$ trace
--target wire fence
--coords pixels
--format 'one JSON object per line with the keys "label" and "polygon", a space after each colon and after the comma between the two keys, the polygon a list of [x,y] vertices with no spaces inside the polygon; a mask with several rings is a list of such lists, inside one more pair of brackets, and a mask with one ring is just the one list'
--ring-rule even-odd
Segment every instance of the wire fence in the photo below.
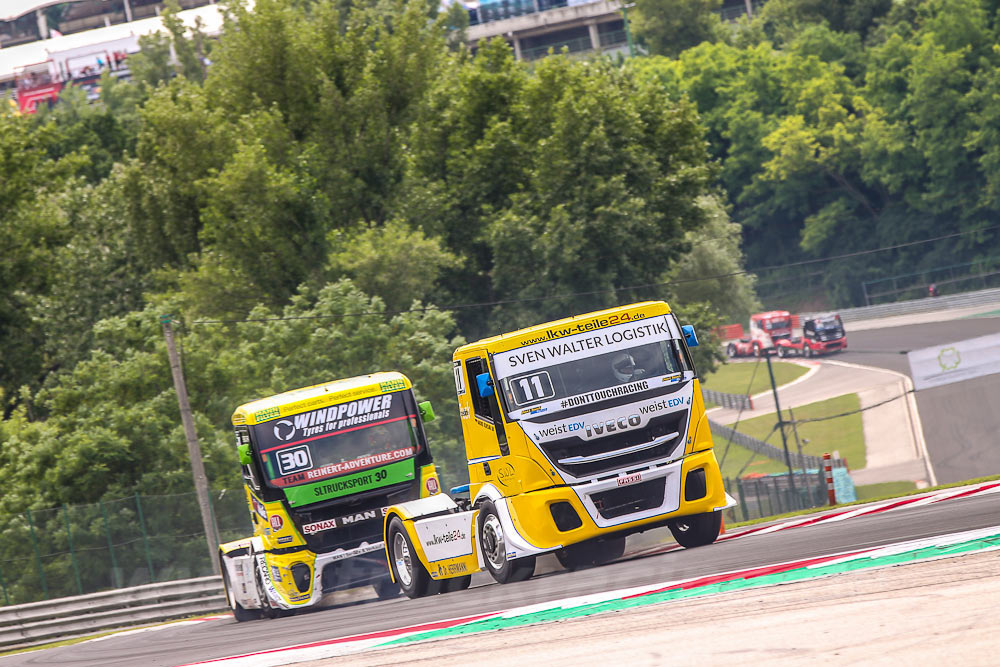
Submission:
{"label": "wire fence", "polygon": [[[787,473],[723,480],[727,492],[738,501],[739,505],[727,511],[727,520],[737,522],[773,516],[800,510],[825,506],[830,503],[823,468],[794,473],[794,483]],[[835,482],[838,489],[837,502],[851,502],[858,499],[846,468],[834,469]]]}
{"label": "wire fence", "polygon": [[[135,496],[89,504],[36,510],[0,517],[0,592],[5,606],[152,583],[212,575],[212,567],[196,493],[169,495]],[[212,506],[221,539],[227,541],[249,536],[252,530],[243,489],[212,493]]]}

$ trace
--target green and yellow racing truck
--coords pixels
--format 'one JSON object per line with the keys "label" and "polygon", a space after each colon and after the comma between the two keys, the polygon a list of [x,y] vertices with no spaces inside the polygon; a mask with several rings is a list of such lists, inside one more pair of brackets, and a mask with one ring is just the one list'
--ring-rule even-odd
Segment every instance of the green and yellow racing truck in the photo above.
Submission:
{"label": "green and yellow racing truck", "polygon": [[219,554],[227,598],[238,622],[317,605],[324,594],[371,584],[380,598],[392,597],[400,591],[391,579],[384,556],[382,528],[386,507],[438,494],[441,488],[422,425],[434,417],[429,401],[417,404],[409,379],[398,372],[384,372],[316,385],[253,401],[237,408],[232,417],[247,500],[254,529],[252,537],[220,545]]}

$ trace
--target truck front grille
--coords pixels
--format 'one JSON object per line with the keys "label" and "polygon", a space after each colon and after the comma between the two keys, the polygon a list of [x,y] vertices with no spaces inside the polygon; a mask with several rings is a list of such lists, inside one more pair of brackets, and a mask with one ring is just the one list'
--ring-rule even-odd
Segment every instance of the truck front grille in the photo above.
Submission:
{"label": "truck front grille", "polygon": [[590,497],[602,518],[611,519],[660,507],[664,503],[666,477],[655,479],[627,486],[594,493]]}
{"label": "truck front grille", "polygon": [[[308,511],[295,511],[294,519],[309,549],[317,554],[330,552],[339,549],[349,549],[359,546],[363,543],[373,544],[383,541],[383,525],[384,519],[381,509],[419,497],[419,492],[413,481],[400,484],[370,492],[333,500],[318,506],[310,506]],[[302,525],[337,518],[337,526],[320,532],[309,534],[302,533]],[[349,522],[343,521],[344,517],[356,517],[374,511],[374,517]]]}
{"label": "truck front grille", "polygon": [[[618,470],[669,457],[683,444],[689,412],[685,409],[670,414],[653,417],[644,428],[621,431],[597,439],[587,440],[574,436],[544,443],[538,445],[550,462],[560,470],[576,477],[589,477],[609,471]],[[587,457],[615,451],[650,442],[671,433],[679,434],[655,447],[596,461],[579,463],[559,463],[563,459],[580,456]]]}

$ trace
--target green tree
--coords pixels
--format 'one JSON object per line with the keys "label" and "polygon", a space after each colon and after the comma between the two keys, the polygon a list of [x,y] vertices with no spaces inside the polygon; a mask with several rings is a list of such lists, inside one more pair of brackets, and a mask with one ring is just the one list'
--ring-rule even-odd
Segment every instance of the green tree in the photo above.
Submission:
{"label": "green tree", "polygon": [[641,44],[645,46],[651,54],[675,57],[685,50],[707,41],[714,41],[722,28],[718,12],[722,5],[722,0],[637,0],[634,13],[630,17],[632,28]]}

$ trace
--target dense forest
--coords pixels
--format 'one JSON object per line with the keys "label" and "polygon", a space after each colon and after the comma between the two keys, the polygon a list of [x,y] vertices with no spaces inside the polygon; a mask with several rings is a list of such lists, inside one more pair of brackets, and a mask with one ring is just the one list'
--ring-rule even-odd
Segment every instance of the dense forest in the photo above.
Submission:
{"label": "dense forest", "polygon": [[[175,322],[208,476],[215,489],[240,487],[239,471],[228,419],[237,404],[275,392],[365,372],[396,369],[410,376],[421,399],[432,399],[440,418],[428,426],[433,449],[450,485],[465,477],[450,367],[451,350],[464,341],[608,305],[663,298],[704,333],[719,322],[744,320],[766,283],[793,285],[828,306],[857,305],[860,281],[945,264],[995,265],[1000,205],[1000,51],[996,4],[971,0],[769,1],[754,19],[724,25],[710,0],[637,0],[634,29],[647,56],[631,59],[556,55],[531,63],[518,63],[503,40],[466,48],[461,14],[411,0],[345,2],[258,0],[252,12],[234,3],[218,40],[184,28],[172,10],[164,15],[169,34],[144,39],[143,52],[131,58],[132,82],[104,81],[96,104],[71,90],[56,107],[30,117],[0,111],[0,472],[4,480],[3,513],[144,494],[186,492],[193,486],[159,318],[168,313]],[[854,253],[845,259],[782,269],[765,268]],[[701,369],[714,364],[712,346],[702,346]]]}

